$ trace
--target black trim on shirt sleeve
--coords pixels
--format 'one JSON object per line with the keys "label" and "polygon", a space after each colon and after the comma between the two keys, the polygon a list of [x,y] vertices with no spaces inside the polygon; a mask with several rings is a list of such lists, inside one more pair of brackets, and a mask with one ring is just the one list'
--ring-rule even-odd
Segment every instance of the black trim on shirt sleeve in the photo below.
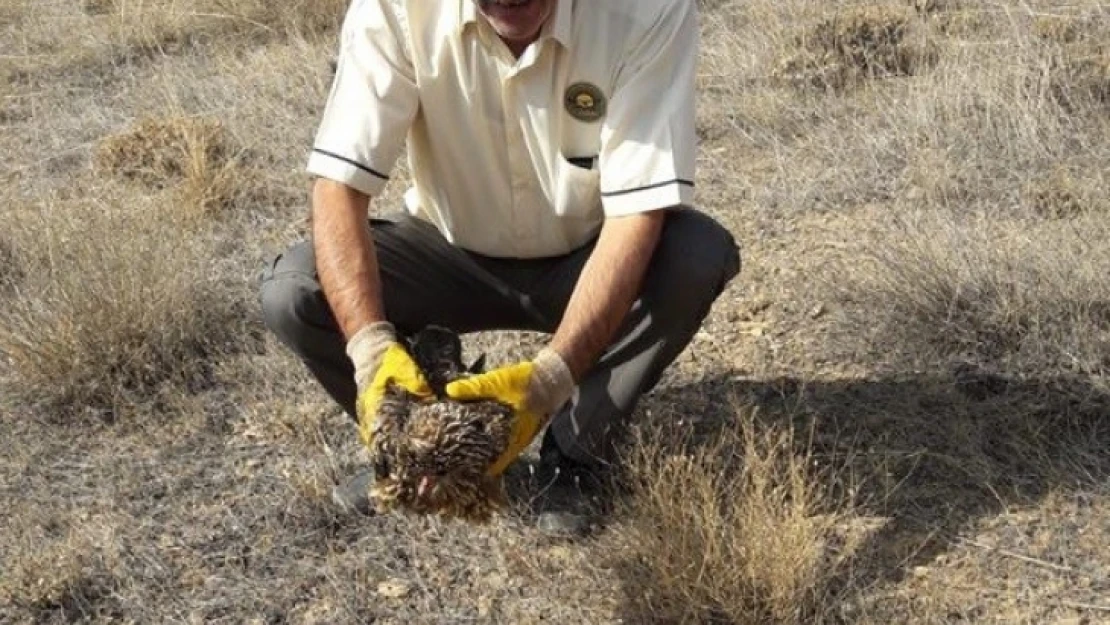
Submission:
{"label": "black trim on shirt sleeve", "polygon": [[317,148],[313,148],[314,152],[342,161],[349,164],[374,176],[387,181],[390,179],[388,175],[383,174],[373,169],[348,158],[339,155],[334,153]]}
{"label": "black trim on shirt sleeve", "polygon": [[676,179],[631,189],[601,193],[602,197],[611,197],[625,195],[642,191],[650,190],[674,184],[685,185],[691,187],[695,186],[693,181],[682,179]]}

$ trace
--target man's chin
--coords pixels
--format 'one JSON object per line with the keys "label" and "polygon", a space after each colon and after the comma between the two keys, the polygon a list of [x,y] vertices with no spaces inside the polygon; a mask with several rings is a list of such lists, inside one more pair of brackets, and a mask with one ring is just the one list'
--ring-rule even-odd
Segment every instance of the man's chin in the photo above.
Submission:
{"label": "man's chin", "polygon": [[547,17],[546,13],[547,9],[546,3],[541,0],[527,0],[523,3],[512,5],[500,4],[493,2],[479,2],[479,10],[494,28],[498,35],[504,39],[517,42],[526,42],[535,38]]}

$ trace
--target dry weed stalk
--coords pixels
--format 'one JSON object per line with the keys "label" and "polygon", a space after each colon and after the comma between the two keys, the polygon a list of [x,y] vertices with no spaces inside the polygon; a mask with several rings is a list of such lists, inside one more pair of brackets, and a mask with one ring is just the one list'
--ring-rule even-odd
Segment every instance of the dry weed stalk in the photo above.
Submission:
{"label": "dry weed stalk", "polygon": [[637,578],[644,586],[644,612],[667,622],[698,623],[720,619],[726,622],[801,623],[820,618],[831,582],[855,548],[845,542],[835,554],[831,549],[840,522],[850,514],[848,503],[836,504],[826,489],[826,478],[806,451],[800,451],[791,429],[758,425],[751,410],[741,408],[734,422],[706,442],[686,449],[671,435],[658,430],[639,438],[629,459],[630,495],[626,511],[631,521],[623,538]]}

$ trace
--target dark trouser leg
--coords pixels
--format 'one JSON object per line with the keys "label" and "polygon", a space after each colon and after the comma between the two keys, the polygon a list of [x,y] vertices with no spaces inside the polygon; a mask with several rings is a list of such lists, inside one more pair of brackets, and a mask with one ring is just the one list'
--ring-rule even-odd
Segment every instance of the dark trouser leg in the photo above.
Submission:
{"label": "dark trouser leg", "polygon": [[[731,234],[707,215],[689,210],[669,214],[660,242],[647,271],[643,288],[616,339],[583,381],[569,405],[552,420],[544,441],[545,448],[554,445],[568,458],[588,464],[615,460],[614,445],[641,395],[654,387],[665,368],[671,364],[692,339],[726,284],[738,273],[740,266],[739,250]],[[548,283],[560,286],[547,298],[536,297],[548,307],[563,309],[587,255],[581,252],[570,257],[556,271],[561,275]]]}
{"label": "dark trouser leg", "polygon": [[[451,328],[461,333],[497,328],[526,329],[547,325],[549,321],[520,294],[482,267],[483,259],[452,246],[430,225],[407,216],[401,216],[393,220],[373,220],[372,228],[383,286],[383,296],[387,317],[401,334],[410,334],[432,324]],[[352,365],[345,351],[345,342],[318,282],[312,245],[307,240],[278,255],[266,266],[261,277],[260,294],[264,322],[269,329],[302,360],[327,392],[353,419],[356,392]]]}

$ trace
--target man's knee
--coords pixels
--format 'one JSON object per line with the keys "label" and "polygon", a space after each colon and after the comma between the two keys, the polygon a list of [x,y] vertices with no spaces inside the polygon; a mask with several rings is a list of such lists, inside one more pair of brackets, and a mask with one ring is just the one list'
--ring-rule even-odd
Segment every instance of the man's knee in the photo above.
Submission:
{"label": "man's knee", "polygon": [[717,221],[702,212],[690,209],[670,214],[660,245],[661,258],[668,265],[667,270],[681,287],[683,292],[695,297],[702,295],[715,299],[729,282],[739,273],[741,265],[740,249],[733,235]]}
{"label": "man's knee", "polygon": [[311,263],[311,249],[305,249],[305,244],[301,244],[278,256],[264,268],[259,285],[259,294],[263,324],[285,344],[297,351],[307,329],[319,323],[312,320],[319,305],[320,292]]}

